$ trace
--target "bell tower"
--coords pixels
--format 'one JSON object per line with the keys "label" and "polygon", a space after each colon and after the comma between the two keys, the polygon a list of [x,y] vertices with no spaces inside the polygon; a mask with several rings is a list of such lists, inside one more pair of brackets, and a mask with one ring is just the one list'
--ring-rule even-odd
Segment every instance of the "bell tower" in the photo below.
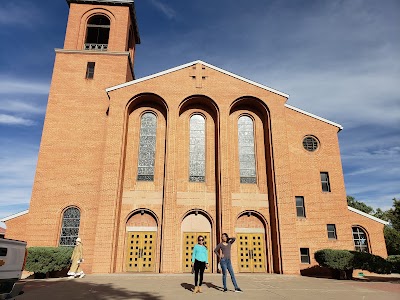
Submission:
{"label": "bell tower", "polygon": [[[63,49],[55,49],[55,60],[47,107],[27,223],[28,228],[36,228],[27,232],[28,246],[73,246],[68,244],[79,235],[85,243],[87,265],[92,266],[100,189],[104,170],[104,151],[107,126],[109,101],[105,89],[134,79],[134,64],[135,48],[140,42],[133,0],[66,0],[70,8],[64,45]],[[61,219],[63,214],[71,208],[81,217],[77,228],[72,228]]]}

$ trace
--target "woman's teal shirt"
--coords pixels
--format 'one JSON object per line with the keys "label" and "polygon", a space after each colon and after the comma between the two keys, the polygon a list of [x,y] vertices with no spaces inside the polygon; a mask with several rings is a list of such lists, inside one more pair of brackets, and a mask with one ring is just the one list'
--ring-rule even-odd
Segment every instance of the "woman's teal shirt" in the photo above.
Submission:
{"label": "woman's teal shirt", "polygon": [[208,249],[204,246],[202,246],[198,244],[196,244],[193,249],[192,258],[192,263],[194,263],[196,259],[197,260],[199,261],[208,263]]}

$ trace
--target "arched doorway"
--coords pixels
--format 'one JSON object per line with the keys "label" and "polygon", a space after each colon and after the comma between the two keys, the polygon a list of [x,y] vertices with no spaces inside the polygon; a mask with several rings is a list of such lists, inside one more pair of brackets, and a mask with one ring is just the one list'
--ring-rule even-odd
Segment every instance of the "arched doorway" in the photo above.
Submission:
{"label": "arched doorway", "polygon": [[132,215],[128,220],[126,224],[126,244],[125,267],[126,272],[156,272],[157,240],[157,221],[150,211],[143,210],[139,210]]}
{"label": "arched doorway", "polygon": [[238,259],[238,266],[239,272],[255,273],[266,272],[268,268],[266,236],[266,232],[264,222],[261,217],[253,212],[248,211],[241,214],[237,220],[235,230],[237,239]]}
{"label": "arched doorway", "polygon": [[198,236],[204,236],[204,245],[208,248],[210,269],[209,267],[205,272],[210,272],[212,269],[212,234],[212,228],[210,220],[204,214],[197,211],[188,214],[183,220],[181,224],[182,246],[182,271],[186,273],[187,272],[191,272],[191,262],[193,247],[196,245]]}

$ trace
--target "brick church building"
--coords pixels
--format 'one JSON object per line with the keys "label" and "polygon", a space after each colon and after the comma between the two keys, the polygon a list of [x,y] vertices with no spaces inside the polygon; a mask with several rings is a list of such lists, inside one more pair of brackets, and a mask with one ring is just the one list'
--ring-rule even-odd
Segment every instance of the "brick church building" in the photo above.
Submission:
{"label": "brick church building", "polygon": [[198,235],[204,235],[210,252],[210,271],[216,272],[218,260],[211,250],[219,243],[222,232],[236,237],[232,259],[235,271],[295,274],[316,264],[313,255],[315,251],[325,248],[366,251],[387,257],[383,231],[385,222],[347,206],[346,195],[338,139],[340,125],[287,104],[289,95],[201,61],[195,61],[143,78],[134,78],[134,62],[136,45],[141,44],[133,0],[67,0],[70,8],[64,47],[57,49],[43,132],[29,210],[3,219],[7,226],[6,237],[27,240],[29,246],[70,246],[78,236],[82,238],[84,247],[84,271],[88,273],[143,272],[181,273],[190,271],[191,249]]}

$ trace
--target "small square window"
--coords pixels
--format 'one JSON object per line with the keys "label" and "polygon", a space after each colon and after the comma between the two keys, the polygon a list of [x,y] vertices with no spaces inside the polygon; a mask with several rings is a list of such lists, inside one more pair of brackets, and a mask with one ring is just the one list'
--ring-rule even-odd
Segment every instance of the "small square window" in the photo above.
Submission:
{"label": "small square window", "polygon": [[87,65],[86,75],[86,79],[93,79],[94,77],[95,62],[88,62]]}
{"label": "small square window", "polygon": [[310,261],[309,248],[300,248],[301,263],[310,264]]}

